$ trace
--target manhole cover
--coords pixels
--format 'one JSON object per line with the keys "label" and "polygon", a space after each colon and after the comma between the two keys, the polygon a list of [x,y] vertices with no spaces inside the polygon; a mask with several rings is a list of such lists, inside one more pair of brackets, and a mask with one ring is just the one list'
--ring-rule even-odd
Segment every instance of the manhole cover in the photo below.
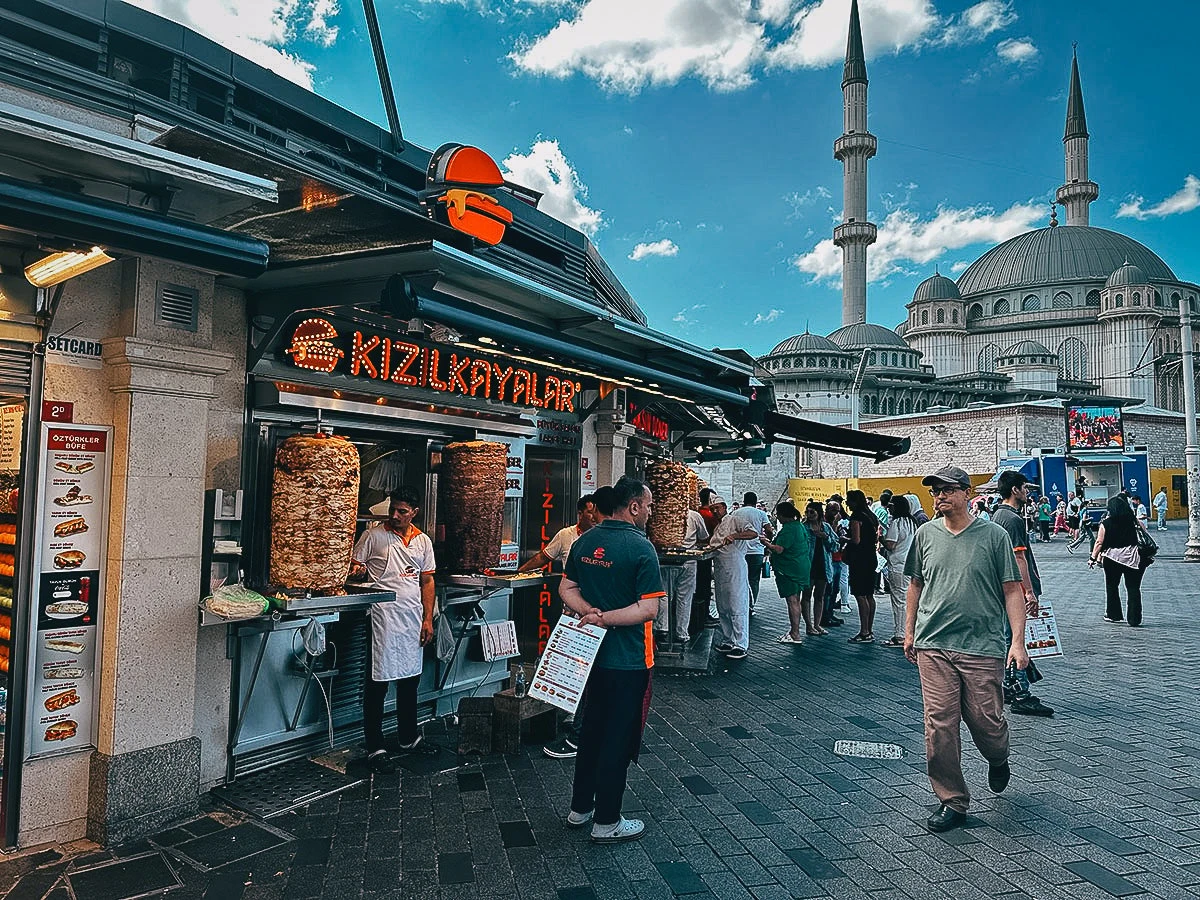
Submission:
{"label": "manhole cover", "polygon": [[903,751],[901,747],[894,744],[869,742],[850,740],[838,740],[834,746],[834,753],[841,756],[874,759],[884,759],[897,760],[903,758]]}

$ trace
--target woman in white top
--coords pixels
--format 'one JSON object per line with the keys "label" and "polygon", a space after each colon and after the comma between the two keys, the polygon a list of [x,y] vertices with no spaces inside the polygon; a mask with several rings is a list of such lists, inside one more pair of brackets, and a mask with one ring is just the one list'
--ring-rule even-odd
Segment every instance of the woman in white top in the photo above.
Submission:
{"label": "woman in white top", "polygon": [[917,527],[911,513],[908,501],[904,496],[894,496],[890,503],[891,520],[882,541],[888,560],[888,571],[887,586],[891,600],[894,622],[893,636],[882,642],[882,646],[894,648],[903,647],[906,606],[906,595],[910,578],[904,574],[904,565]]}

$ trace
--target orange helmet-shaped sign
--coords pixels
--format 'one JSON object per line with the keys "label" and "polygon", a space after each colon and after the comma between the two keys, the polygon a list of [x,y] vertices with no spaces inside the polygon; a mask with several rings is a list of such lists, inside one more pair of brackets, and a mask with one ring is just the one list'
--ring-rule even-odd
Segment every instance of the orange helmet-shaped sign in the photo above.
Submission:
{"label": "orange helmet-shaped sign", "polygon": [[512,213],[498,202],[491,192],[505,183],[498,165],[487,154],[475,147],[450,143],[443,145],[433,154],[427,172],[426,206],[430,216],[489,245],[499,244],[513,218]]}

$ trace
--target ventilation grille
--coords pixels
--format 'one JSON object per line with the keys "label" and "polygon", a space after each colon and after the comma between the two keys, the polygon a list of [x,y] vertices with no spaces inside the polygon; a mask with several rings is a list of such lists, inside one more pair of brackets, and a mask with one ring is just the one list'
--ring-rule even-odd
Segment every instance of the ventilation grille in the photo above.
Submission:
{"label": "ventilation grille", "polygon": [[199,294],[196,289],[179,285],[159,282],[157,291],[155,306],[155,321],[157,325],[171,327],[195,332],[197,328]]}
{"label": "ventilation grille", "polygon": [[33,358],[31,346],[25,343],[0,341],[0,394],[9,394],[28,395],[32,376],[32,366]]}

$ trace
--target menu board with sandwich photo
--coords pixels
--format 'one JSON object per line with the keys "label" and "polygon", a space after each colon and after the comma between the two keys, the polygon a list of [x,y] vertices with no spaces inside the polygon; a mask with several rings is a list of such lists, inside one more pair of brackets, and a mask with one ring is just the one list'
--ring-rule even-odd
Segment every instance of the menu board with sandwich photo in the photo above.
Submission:
{"label": "menu board with sandwich photo", "polygon": [[106,556],[111,429],[98,425],[43,425],[36,570],[38,574],[31,659],[29,755],[92,747],[94,743],[98,648],[102,602],[102,561]]}

